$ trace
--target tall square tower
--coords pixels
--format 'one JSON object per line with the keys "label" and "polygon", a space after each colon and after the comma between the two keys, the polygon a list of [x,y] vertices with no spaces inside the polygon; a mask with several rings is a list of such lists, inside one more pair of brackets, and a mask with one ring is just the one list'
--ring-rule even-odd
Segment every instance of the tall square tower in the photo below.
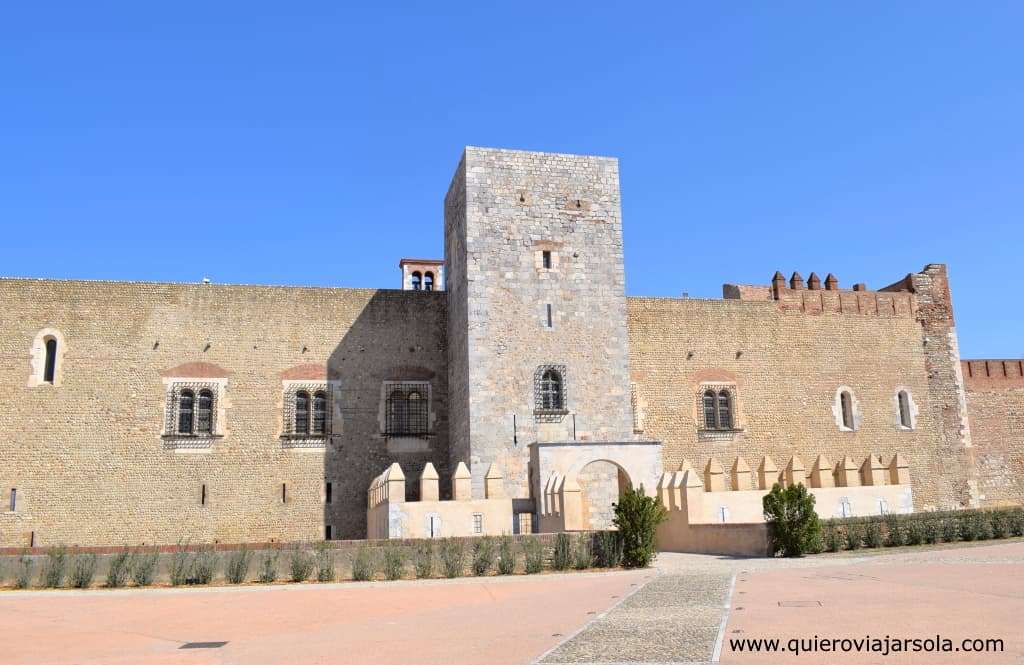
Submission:
{"label": "tall square tower", "polygon": [[510,497],[529,497],[529,445],[536,442],[620,442],[634,439],[629,388],[628,348],[618,165],[614,158],[471,148],[465,150],[445,199],[445,237],[449,316],[448,320],[451,460],[469,462],[475,495],[482,495],[484,475],[492,462],[499,462]]}

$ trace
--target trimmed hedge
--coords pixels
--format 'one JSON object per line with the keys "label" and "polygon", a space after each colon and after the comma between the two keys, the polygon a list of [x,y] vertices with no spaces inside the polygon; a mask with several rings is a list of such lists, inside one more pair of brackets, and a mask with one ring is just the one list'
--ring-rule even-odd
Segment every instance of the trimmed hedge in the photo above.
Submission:
{"label": "trimmed hedge", "polygon": [[994,509],[969,509],[952,511],[881,515],[866,517],[836,518],[822,521],[822,526],[824,549],[831,551],[863,547],[875,548],[884,546],[893,547],[905,545],[932,544],[940,542],[975,541],[1024,536],[1024,507]]}

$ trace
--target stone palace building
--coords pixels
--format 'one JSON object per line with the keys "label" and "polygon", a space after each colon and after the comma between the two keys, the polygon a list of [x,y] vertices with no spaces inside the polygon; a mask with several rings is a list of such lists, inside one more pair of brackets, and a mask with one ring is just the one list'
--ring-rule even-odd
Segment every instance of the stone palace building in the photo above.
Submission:
{"label": "stone palace building", "polygon": [[[446,516],[453,531],[436,522],[383,535],[472,533],[551,530],[544,516],[566,512],[569,491],[577,498],[572,528],[606,528],[619,491],[642,483],[651,494],[678,470],[695,470],[684,482],[729,492],[752,475],[785,478],[804,460],[820,487],[857,485],[850,460],[866,460],[862,483],[879,485],[902,478],[908,467],[915,511],[1024,502],[1024,369],[1021,360],[960,360],[946,265],[932,264],[879,288],[844,287],[834,275],[776,273],[760,285],[725,284],[722,300],[625,296],[618,161],[608,158],[466,147],[444,200],[445,260],[403,259],[401,290],[21,279],[0,279],[0,546],[279,542],[366,538],[368,510],[382,500],[367,488],[398,487],[399,501],[502,498],[499,513],[486,508]],[[399,468],[410,482],[390,486]]]}

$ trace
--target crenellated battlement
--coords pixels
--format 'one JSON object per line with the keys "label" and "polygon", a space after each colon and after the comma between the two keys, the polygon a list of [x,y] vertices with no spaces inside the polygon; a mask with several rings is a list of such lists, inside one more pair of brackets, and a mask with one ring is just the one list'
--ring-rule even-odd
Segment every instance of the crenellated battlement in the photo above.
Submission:
{"label": "crenellated battlement", "polygon": [[831,313],[905,317],[914,318],[917,313],[917,301],[911,289],[897,290],[891,287],[873,292],[862,283],[855,284],[852,289],[841,289],[836,275],[828,273],[823,282],[815,272],[811,272],[806,282],[799,272],[793,272],[788,281],[782,273],[777,271],[772,278],[770,285],[749,285],[723,284],[723,297],[727,299],[775,301],[782,311],[796,311],[811,314]]}
{"label": "crenellated battlement", "polygon": [[1024,359],[975,359],[961,361],[962,372],[967,389],[976,391],[997,390],[1012,388],[1024,388]]}

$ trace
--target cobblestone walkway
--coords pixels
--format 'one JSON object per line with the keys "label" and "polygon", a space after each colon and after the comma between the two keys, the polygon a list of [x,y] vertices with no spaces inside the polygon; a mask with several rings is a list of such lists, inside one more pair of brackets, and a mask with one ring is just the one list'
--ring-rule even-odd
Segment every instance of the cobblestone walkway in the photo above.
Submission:
{"label": "cobblestone walkway", "polygon": [[[639,581],[638,590],[536,662],[545,665],[573,664],[606,665],[621,663],[656,665],[705,665],[712,662],[712,656],[720,625],[726,613],[724,607],[733,576],[749,572],[795,568],[818,568],[824,566],[911,564],[920,563],[971,563],[975,564],[1024,563],[1024,541],[1014,539],[1009,541],[954,545],[945,547],[886,550],[865,550],[797,559],[748,559],[669,553],[659,555],[652,575]],[[739,602],[740,596],[732,599],[733,607]]]}

